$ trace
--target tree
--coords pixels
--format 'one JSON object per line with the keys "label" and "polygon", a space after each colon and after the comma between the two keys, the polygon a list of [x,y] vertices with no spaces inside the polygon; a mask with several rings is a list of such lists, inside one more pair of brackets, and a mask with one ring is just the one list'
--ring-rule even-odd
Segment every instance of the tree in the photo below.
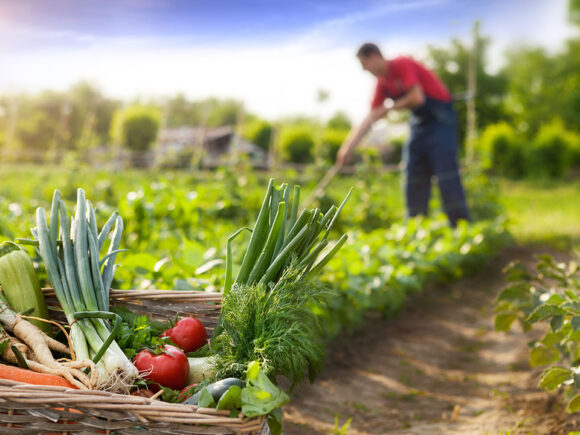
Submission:
{"label": "tree", "polygon": [[41,162],[43,159],[43,154],[47,151],[51,133],[54,134],[55,130],[55,125],[53,120],[48,116],[46,112],[36,110],[29,115],[20,119],[17,129],[17,136],[20,149],[24,152],[20,156],[22,160]]}
{"label": "tree", "polygon": [[352,122],[346,113],[338,111],[329,119],[327,123],[327,127],[331,129],[346,130],[350,130],[352,126]]}
{"label": "tree", "polygon": [[168,100],[165,107],[167,115],[166,123],[167,127],[192,126],[197,126],[204,125],[210,127],[217,127],[229,125],[236,125],[238,121],[239,115],[243,110],[243,104],[239,101],[231,99],[222,100],[215,98],[208,98],[200,101],[194,102],[187,100],[185,96],[181,93]]}
{"label": "tree", "polygon": [[110,127],[114,111],[121,105],[118,101],[112,100],[103,96],[100,90],[90,83],[85,81],[81,81],[70,88],[66,95],[67,101],[69,105],[70,115],[67,122],[70,137],[68,148],[79,149],[87,149],[108,142]]}
{"label": "tree", "polygon": [[569,3],[568,13],[570,22],[579,26],[580,26],[580,0],[570,0]]}
{"label": "tree", "polygon": [[56,148],[60,146],[64,147],[68,146],[68,130],[66,124],[67,106],[63,95],[55,92],[47,91],[36,97],[22,95],[15,97],[14,106],[18,107],[16,116],[11,121],[15,123],[14,130],[15,147],[23,151],[22,158],[30,158],[37,161],[42,161],[43,155],[47,150]]}
{"label": "tree", "polygon": [[181,93],[180,93],[167,101],[165,109],[167,114],[166,125],[168,127],[176,127],[188,125],[200,125],[201,121],[201,113],[198,107],[193,103],[187,100],[185,96]]}
{"label": "tree", "polygon": [[[565,50],[554,55],[547,54],[543,49],[534,47],[521,47],[512,49],[507,56],[508,61],[504,69],[504,74],[509,78],[508,93],[508,98],[506,102],[506,110],[516,121],[519,126],[528,130],[529,135],[534,135],[543,123],[549,122],[555,118],[562,119],[565,128],[578,132],[580,128],[580,75],[580,37],[576,36],[566,42]],[[569,20],[580,28],[580,0],[569,0]]]}
{"label": "tree", "polygon": [[[507,78],[505,72],[494,74],[488,73],[486,67],[486,56],[490,41],[488,37],[479,36],[477,40],[476,69],[477,83],[476,110],[479,128],[484,129],[487,125],[495,123],[505,118],[502,102],[506,92],[507,84]],[[458,39],[453,39],[449,48],[439,48],[432,46],[428,47],[430,62],[434,71],[442,80],[454,96],[465,94],[467,87],[467,71],[470,52],[470,47]],[[459,124],[460,143],[464,143],[466,114],[466,102],[457,97],[454,104],[458,114]]]}
{"label": "tree", "polygon": [[532,135],[536,133],[540,126],[556,117],[560,118],[568,129],[580,131],[580,81],[580,39],[568,41],[565,51],[554,56],[549,56],[542,48],[521,48],[512,50],[508,55],[508,62],[505,68],[505,74],[509,77],[508,96],[506,103],[506,111],[516,122],[518,126]]}

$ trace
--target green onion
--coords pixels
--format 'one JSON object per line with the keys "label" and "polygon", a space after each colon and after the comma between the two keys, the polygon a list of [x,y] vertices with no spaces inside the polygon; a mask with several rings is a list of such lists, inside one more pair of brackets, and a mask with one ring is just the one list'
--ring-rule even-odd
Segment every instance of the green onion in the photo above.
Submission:
{"label": "green onion", "polygon": [[255,225],[253,229],[249,244],[244,256],[240,270],[236,279],[236,282],[246,282],[253,266],[266,241],[270,219],[270,203],[273,193],[273,179],[271,179],[268,185],[266,196],[264,200]]}
{"label": "green onion", "polygon": [[[38,251],[45,264],[49,279],[70,326],[72,344],[78,359],[91,359],[96,363],[99,387],[115,391],[125,391],[131,385],[138,374],[137,370],[124,354],[114,339],[120,327],[118,315],[109,312],[109,290],[114,274],[114,261],[121,239],[123,226],[121,217],[114,213],[99,233],[94,209],[82,189],[78,189],[76,211],[71,220],[57,190],[54,194],[49,227],[43,207],[37,209],[37,226],[33,233],[38,241]],[[100,253],[114,224],[114,232],[106,254],[100,259]],[[107,320],[116,321],[112,328]],[[56,234],[60,234],[60,240],[56,239]]]}
{"label": "green onion", "polygon": [[226,262],[226,274],[225,293],[229,292],[232,285],[249,286],[256,284],[268,286],[277,282],[291,264],[297,266],[304,279],[312,279],[336,253],[346,241],[346,235],[342,236],[336,244],[320,260],[319,257],[328,243],[329,234],[352,191],[351,189],[344,200],[338,207],[334,205],[323,215],[319,209],[305,210],[298,216],[300,187],[294,185],[292,198],[290,200],[290,188],[286,183],[276,186],[271,178],[255,224],[250,241],[244,255],[240,271],[233,284],[231,275],[232,261],[231,243],[239,231],[228,239]]}

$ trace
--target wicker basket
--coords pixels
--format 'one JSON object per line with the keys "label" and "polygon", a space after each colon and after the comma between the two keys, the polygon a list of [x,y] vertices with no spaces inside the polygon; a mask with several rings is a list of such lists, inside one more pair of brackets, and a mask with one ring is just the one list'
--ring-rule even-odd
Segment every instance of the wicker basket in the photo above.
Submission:
{"label": "wicker basket", "polygon": [[[264,418],[228,417],[229,412],[189,405],[168,403],[141,397],[98,391],[87,391],[25,384],[0,379],[0,433],[20,434],[59,433],[141,433],[146,430],[154,433],[195,434],[249,434],[268,433]],[[221,307],[221,295],[217,293],[207,293],[195,291],[126,291],[112,290],[110,296],[112,306],[126,306],[132,311],[157,320],[166,320],[180,313],[197,316],[206,326],[209,333],[213,332]],[[51,317],[56,320],[64,319],[52,290],[44,289]]]}

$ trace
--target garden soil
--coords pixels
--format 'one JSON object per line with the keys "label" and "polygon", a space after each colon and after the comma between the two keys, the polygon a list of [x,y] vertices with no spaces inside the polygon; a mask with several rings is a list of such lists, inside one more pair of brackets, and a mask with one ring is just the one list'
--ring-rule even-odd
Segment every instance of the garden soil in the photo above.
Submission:
{"label": "garden soil", "polygon": [[[408,300],[407,306],[395,319],[385,320],[370,317],[364,327],[335,340],[329,351],[326,365],[315,384],[297,387],[290,404],[284,407],[284,433],[289,435],[345,433],[350,434],[506,434],[567,434],[571,431],[580,431],[580,413],[572,415],[564,413],[565,400],[562,394],[545,392],[536,387],[542,368],[530,368],[528,363],[529,339],[541,337],[542,330],[533,330],[525,336],[517,324],[507,333],[493,331],[494,300],[505,284],[502,268],[511,261],[520,260],[532,270],[535,263],[534,255],[548,252],[563,262],[572,256],[543,247],[533,248],[515,246],[504,250],[474,275],[447,285],[434,285]],[[351,419],[347,431],[339,431]]]}

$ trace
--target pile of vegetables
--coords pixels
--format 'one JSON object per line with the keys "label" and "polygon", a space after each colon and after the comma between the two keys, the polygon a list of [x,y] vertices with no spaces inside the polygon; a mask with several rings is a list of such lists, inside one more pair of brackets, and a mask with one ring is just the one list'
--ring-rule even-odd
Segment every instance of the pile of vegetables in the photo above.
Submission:
{"label": "pile of vegetables", "polygon": [[114,212],[99,230],[95,210],[82,189],[78,189],[75,211],[70,214],[58,191],[54,192],[49,218],[42,206],[37,209],[33,239],[19,239],[19,243],[33,245],[42,261],[66,320],[66,329],[61,326],[60,337],[68,346],[53,338],[46,304],[31,260],[26,251],[14,243],[6,242],[0,246],[0,354],[5,361],[19,367],[0,365],[0,376],[25,382],[114,391],[152,396],[156,392],[164,400],[228,409],[233,416],[241,412],[250,417],[268,414],[273,434],[281,431],[281,406],[290,399],[276,384],[278,375],[290,379],[293,386],[307,376],[312,381],[324,362],[324,352],[319,317],[314,313],[331,298],[329,289],[314,279],[347,240],[342,234],[335,243],[329,243],[331,231],[350,193],[338,207],[334,205],[324,214],[318,209],[299,211],[300,188],[282,184],[276,186],[271,179],[239,268],[232,252],[232,242],[245,228],[236,232],[227,242],[226,272],[222,311],[211,342],[203,324],[192,316],[165,322],[156,322],[122,308],[110,308],[109,291],[114,278],[123,229],[123,219]]}
{"label": "pile of vegetables", "polygon": [[[1,287],[0,298],[0,356],[8,362],[44,375],[36,375],[35,379],[45,384],[87,389],[95,382],[81,369],[94,367],[91,361],[54,360],[52,351],[67,355],[72,353],[68,347],[47,335],[50,331],[49,324],[41,320],[47,318],[48,311],[31,260],[26,252],[12,242],[5,242],[0,245],[0,283]],[[24,381],[32,376],[24,371],[10,368],[2,364],[0,370],[5,378]],[[19,314],[15,309],[33,314],[29,323],[24,314]],[[6,331],[12,332],[12,337]]]}
{"label": "pile of vegetables", "polygon": [[225,289],[221,314],[211,345],[214,355],[214,365],[221,376],[239,376],[250,361],[259,361],[266,373],[274,378],[279,375],[291,379],[293,386],[307,375],[312,381],[324,363],[324,348],[320,333],[319,320],[315,314],[316,307],[323,306],[330,297],[330,291],[315,280],[316,276],[347,240],[345,233],[329,248],[329,237],[336,221],[351,192],[338,207],[334,205],[324,214],[318,209],[305,209],[298,215],[300,192],[300,186],[294,186],[292,198],[288,184],[275,185],[271,179],[235,280],[233,280],[233,262],[232,241],[243,229],[238,231],[228,240],[227,249]]}
{"label": "pile of vegetables", "polygon": [[[216,406],[219,410],[238,402],[244,414],[250,416],[268,414],[271,433],[281,433],[281,406],[289,401],[288,397],[276,384],[278,375],[289,379],[293,386],[308,376],[312,382],[324,363],[325,356],[319,317],[314,313],[331,299],[331,291],[314,279],[346,241],[346,235],[342,235],[329,247],[331,231],[351,192],[338,207],[333,205],[324,215],[319,209],[304,210],[298,215],[300,192],[299,186],[294,187],[292,198],[287,184],[275,185],[271,179],[248,244],[245,250],[235,279],[233,279],[234,261],[232,242],[245,228],[237,231],[228,240],[227,249],[225,286],[221,313],[215,333],[210,342],[194,354],[198,357],[191,366],[197,373],[196,379],[206,379],[182,394],[191,396],[185,402],[205,406]],[[245,389],[242,383],[242,378],[246,378]]]}

